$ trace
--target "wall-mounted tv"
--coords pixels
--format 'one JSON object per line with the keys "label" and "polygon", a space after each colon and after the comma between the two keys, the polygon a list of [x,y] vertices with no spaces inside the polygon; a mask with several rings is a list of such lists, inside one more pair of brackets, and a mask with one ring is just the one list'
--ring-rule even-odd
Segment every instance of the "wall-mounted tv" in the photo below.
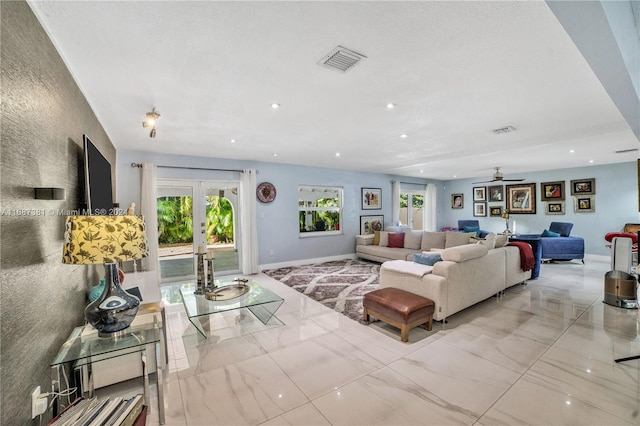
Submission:
{"label": "wall-mounted tv", "polygon": [[113,209],[111,166],[109,162],[100,152],[87,136],[83,134],[84,154],[84,167],[87,211],[94,215],[108,215],[112,213]]}

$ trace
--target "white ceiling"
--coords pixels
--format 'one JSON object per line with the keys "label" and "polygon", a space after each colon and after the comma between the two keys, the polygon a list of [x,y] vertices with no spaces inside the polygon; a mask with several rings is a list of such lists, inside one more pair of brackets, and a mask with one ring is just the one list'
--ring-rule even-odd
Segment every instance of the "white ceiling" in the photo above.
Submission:
{"label": "white ceiling", "polygon": [[[566,32],[544,1],[472,2],[345,2],[81,1],[30,1],[117,150],[135,150],[331,167],[439,179],[490,177],[495,166],[501,166],[506,179],[532,171],[634,161],[639,153],[617,154],[613,151],[638,147],[638,140]],[[368,57],[346,74],[319,66],[317,62],[338,44],[357,51]],[[154,140],[140,124],[153,106],[162,114]],[[514,126],[518,132],[495,135],[491,129]],[[392,110],[385,108],[389,101],[398,105]],[[275,101],[281,105],[278,110],[270,108]]]}

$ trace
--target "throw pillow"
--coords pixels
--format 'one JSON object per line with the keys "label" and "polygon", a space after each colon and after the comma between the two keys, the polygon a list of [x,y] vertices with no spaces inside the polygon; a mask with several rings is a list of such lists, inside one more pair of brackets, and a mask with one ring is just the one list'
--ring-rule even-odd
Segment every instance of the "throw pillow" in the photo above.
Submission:
{"label": "throw pillow", "polygon": [[509,235],[497,235],[496,237],[495,244],[495,248],[504,247],[508,242]]}
{"label": "throw pillow", "polygon": [[435,248],[444,249],[445,245],[446,232],[434,232],[424,231],[422,237],[421,250],[426,251],[431,250]]}
{"label": "throw pillow", "polygon": [[406,231],[404,239],[404,247],[408,249],[419,250],[421,249],[421,245],[423,232],[421,231]]}
{"label": "throw pillow", "polygon": [[429,255],[416,253],[413,256],[413,258],[414,262],[430,266],[432,266],[437,262],[442,260],[441,255],[439,254],[427,254]]}
{"label": "throw pillow", "polygon": [[381,231],[378,230],[374,231],[374,236],[373,245],[379,245],[380,241],[380,232]]}
{"label": "throw pillow", "polygon": [[401,232],[399,233],[389,233],[388,236],[388,247],[393,248],[404,248],[404,240],[405,234]]}
{"label": "throw pillow", "polygon": [[488,248],[486,249],[491,249],[495,248],[496,244],[496,235],[492,233],[490,233],[482,240],[478,240],[477,243],[483,245]]}
{"label": "throw pillow", "polygon": [[465,226],[464,227],[464,232],[469,233],[469,232],[473,232],[475,233],[475,237],[479,237],[480,233],[480,229],[479,227]]}
{"label": "throw pillow", "polygon": [[553,232],[546,229],[542,232],[541,237],[560,237],[560,233]]}
{"label": "throw pillow", "polygon": [[468,233],[447,231],[446,234],[445,248],[449,248],[457,246],[469,244],[470,238],[475,236],[475,233]]}
{"label": "throw pillow", "polygon": [[387,247],[388,245],[388,240],[389,232],[385,231],[379,231],[380,235],[379,244],[379,246],[383,247]]}

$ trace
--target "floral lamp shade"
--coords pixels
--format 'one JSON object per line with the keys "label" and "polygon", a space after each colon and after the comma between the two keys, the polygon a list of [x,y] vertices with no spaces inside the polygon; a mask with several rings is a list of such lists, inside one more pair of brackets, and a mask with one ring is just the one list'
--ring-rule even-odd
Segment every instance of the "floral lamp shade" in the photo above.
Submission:
{"label": "floral lamp shade", "polygon": [[147,256],[148,252],[144,220],[142,216],[68,216],[66,221],[65,234],[65,242],[63,250],[63,263],[70,264],[91,264],[114,263],[139,259]]}
{"label": "floral lamp shade", "polygon": [[69,264],[105,264],[105,286],[101,295],[86,307],[85,314],[88,323],[98,330],[100,336],[116,338],[126,333],[137,313],[140,303],[139,299],[122,288],[118,271],[118,262],[134,260],[147,256],[148,252],[144,219],[140,216],[69,216],[66,221],[62,263]]}

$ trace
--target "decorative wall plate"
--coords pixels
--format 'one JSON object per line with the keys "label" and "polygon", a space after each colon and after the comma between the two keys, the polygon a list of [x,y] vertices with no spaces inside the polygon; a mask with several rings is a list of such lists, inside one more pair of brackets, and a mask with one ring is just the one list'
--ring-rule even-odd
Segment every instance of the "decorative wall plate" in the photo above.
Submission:
{"label": "decorative wall plate", "polygon": [[258,200],[263,203],[269,203],[275,200],[276,194],[276,190],[273,184],[269,182],[263,182],[258,185],[256,193]]}

